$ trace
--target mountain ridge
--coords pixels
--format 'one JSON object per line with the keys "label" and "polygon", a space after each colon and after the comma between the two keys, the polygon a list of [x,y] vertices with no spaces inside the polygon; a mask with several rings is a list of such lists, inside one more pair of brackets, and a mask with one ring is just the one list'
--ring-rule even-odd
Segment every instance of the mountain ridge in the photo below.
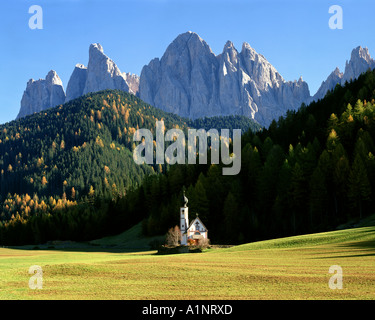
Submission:
{"label": "mountain ridge", "polygon": [[231,41],[226,42],[222,53],[215,55],[207,43],[194,32],[188,32],[178,36],[167,48],[162,57],[154,59],[142,69],[140,80],[140,95],[141,99],[164,110],[178,114],[192,119],[204,116],[238,114],[247,116],[254,119],[262,125],[267,126],[274,119],[284,114],[287,109],[296,109],[310,96],[307,84],[301,78],[297,81],[286,81],[266,59],[255,51],[247,42],[243,44],[242,51],[238,52]]}
{"label": "mountain ridge", "polygon": [[89,60],[87,66],[77,62],[71,75],[65,92],[62,81],[54,70],[49,71],[45,79],[34,80],[30,79],[22,96],[20,110],[16,119],[60,105],[91,92],[96,92],[108,89],[118,89],[136,95],[138,90],[139,77],[129,73],[122,73],[113,60],[108,57],[104,52],[103,48],[99,43],[90,44],[89,51]]}
{"label": "mountain ridge", "polygon": [[375,69],[375,61],[371,57],[367,48],[357,47],[353,49],[350,58],[346,63],[344,73],[336,68],[321,85],[315,94],[311,96],[308,84],[301,78],[293,81],[286,81],[276,69],[262,54],[258,53],[247,42],[243,42],[240,52],[229,39],[220,53],[216,55],[205,41],[195,32],[189,31],[177,36],[166,49],[162,57],[153,59],[143,67],[140,76],[120,71],[115,62],[105,55],[103,47],[98,43],[90,44],[88,65],[76,64],[71,75],[65,91],[62,83],[56,72],[52,70],[47,74],[53,73],[52,77],[47,75],[46,79],[30,80],[22,97],[20,111],[17,118],[61,104],[90,92],[95,92],[106,89],[117,89],[134,94],[146,102],[168,112],[172,112],[191,119],[221,115],[243,115],[255,120],[264,127],[268,127],[272,120],[276,120],[288,110],[297,110],[303,103],[307,104],[321,99],[338,84],[342,85],[346,82],[356,78],[368,69]]}

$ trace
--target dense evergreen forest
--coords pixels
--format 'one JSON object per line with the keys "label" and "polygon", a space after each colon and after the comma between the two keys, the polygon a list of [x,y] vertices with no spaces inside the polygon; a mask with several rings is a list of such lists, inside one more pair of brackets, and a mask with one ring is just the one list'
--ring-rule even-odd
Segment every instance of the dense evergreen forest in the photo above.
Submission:
{"label": "dense evergreen forest", "polygon": [[[189,200],[189,212],[192,219],[197,212],[209,230],[209,236],[214,243],[239,243],[290,235],[331,230],[351,219],[359,219],[373,213],[375,182],[375,71],[370,71],[344,86],[338,85],[321,100],[301,107],[298,111],[291,111],[264,130],[250,124],[250,129],[242,137],[242,170],[237,176],[222,176],[221,165],[135,166],[130,153],[136,147],[131,138],[137,128],[155,128],[156,119],[164,119],[167,128],[178,127],[184,130],[193,126],[193,122],[161,111],[148,105],[131,95],[117,91],[107,91],[88,95],[60,107],[0,126],[1,210],[0,243],[5,245],[44,242],[48,240],[87,240],[121,232],[141,221],[145,235],[165,234],[168,229],[178,224],[183,187]],[[232,120],[219,118],[198,120],[195,125],[205,128],[215,127],[215,122],[231,129]],[[249,125],[244,119],[236,118],[237,124]]]}
{"label": "dense evergreen forest", "polygon": [[[139,189],[145,177],[164,173],[170,169],[168,165],[140,166],[134,163],[132,152],[137,145],[133,141],[134,132],[140,128],[147,128],[154,132],[156,121],[163,119],[167,130],[171,128],[180,128],[186,132],[189,127],[200,128],[240,128],[244,131],[251,130],[259,130],[260,126],[248,118],[238,116],[206,118],[193,121],[176,116],[150,106],[134,96],[120,91],[105,90],[101,92],[86,95],[63,105],[0,126],[0,244],[38,243],[55,239],[87,240],[122,231],[147,217],[147,211],[143,210],[144,202],[140,196],[142,189]],[[126,210],[123,202],[126,197]]]}
{"label": "dense evergreen forest", "polygon": [[144,233],[148,235],[163,233],[171,226],[178,224],[178,208],[181,203],[181,191],[184,186],[189,202],[189,213],[194,217],[197,212],[209,230],[210,237],[213,242],[228,243],[239,243],[284,236],[331,230],[351,219],[360,219],[372,213],[375,185],[375,151],[374,147],[375,127],[375,71],[370,71],[342,87],[338,85],[321,100],[312,103],[308,106],[302,105],[298,111],[289,111],[286,116],[272,123],[268,129],[255,133],[249,131],[242,137],[242,169],[238,176],[222,176],[220,166],[174,166],[166,175],[151,177],[145,180],[142,196],[146,199],[145,210],[150,214],[143,222]]}

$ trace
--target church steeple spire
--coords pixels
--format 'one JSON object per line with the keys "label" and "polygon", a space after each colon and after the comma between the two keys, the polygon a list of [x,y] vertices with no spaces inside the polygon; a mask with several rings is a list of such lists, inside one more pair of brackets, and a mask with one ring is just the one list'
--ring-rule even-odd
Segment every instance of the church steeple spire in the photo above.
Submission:
{"label": "church steeple spire", "polygon": [[188,201],[188,199],[185,194],[185,190],[183,190],[183,197],[184,207],[187,207]]}

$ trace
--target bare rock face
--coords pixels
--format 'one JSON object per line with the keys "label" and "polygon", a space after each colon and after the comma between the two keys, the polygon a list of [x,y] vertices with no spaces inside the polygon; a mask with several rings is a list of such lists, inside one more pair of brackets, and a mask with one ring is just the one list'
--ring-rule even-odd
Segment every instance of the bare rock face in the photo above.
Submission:
{"label": "bare rock face", "polygon": [[65,94],[61,80],[54,70],[49,72],[46,78],[35,81],[31,79],[28,83],[21,102],[21,108],[17,118],[21,117],[62,104],[90,92],[95,92],[107,89],[117,89],[132,93],[136,96],[139,86],[139,77],[128,73],[122,73],[114,62],[104,54],[103,47],[99,44],[91,44],[89,50],[89,60],[87,68],[81,64],[76,65],[70,78],[67,86],[66,95]]}
{"label": "bare rock face", "polygon": [[341,83],[343,85],[351,80],[357,79],[361,74],[365,72],[369,69],[375,69],[375,61],[370,56],[368,48],[363,48],[359,46],[352,50],[351,56],[350,60],[346,62],[345,71]]}
{"label": "bare rock face", "polygon": [[98,43],[96,44],[91,44],[89,50],[89,60],[87,68],[81,64],[77,64],[70,78],[67,88],[66,102],[90,92],[95,92],[107,89],[116,89],[129,92],[135,95],[137,94],[139,85],[139,77],[128,73],[122,73],[114,62],[109,57],[104,54],[103,47]]}
{"label": "bare rock face", "polygon": [[95,44],[91,44],[89,50],[89,60],[87,68],[81,64],[77,64],[71,76],[67,87],[66,102],[88,93],[108,89],[117,89],[136,94],[136,91],[131,90],[126,80],[132,81],[132,86],[135,90],[137,89],[136,80],[130,74],[122,73],[114,62],[109,57],[104,54],[103,47],[97,43]]}
{"label": "bare rock face", "polygon": [[37,80],[30,79],[27,84],[26,90],[24,92],[21,102],[21,107],[17,119],[34,113],[65,103],[65,94],[62,82],[57,73],[52,69],[47,75],[45,79],[41,79]]}
{"label": "bare rock face", "polygon": [[316,101],[323,98],[329,90],[333,89],[336,85],[341,83],[344,74],[340,71],[338,67],[328,76],[328,77],[324,82],[323,80],[322,84],[312,99]]}
{"label": "bare rock face", "polygon": [[91,44],[89,51],[89,61],[87,69],[87,77],[84,89],[83,90],[83,94],[100,91],[106,89],[118,89],[124,91],[129,92],[129,87],[123,75],[115,63],[109,58],[104,54],[102,46],[99,44]]}
{"label": "bare rock face", "polygon": [[84,88],[85,88],[87,77],[87,67],[81,64],[77,64],[70,78],[66,91],[66,98],[65,102],[67,102],[74,99],[79,97],[82,96]]}
{"label": "bare rock face", "polygon": [[337,84],[345,85],[345,83],[356,79],[363,73],[370,69],[371,70],[375,68],[375,60],[371,58],[368,48],[363,48],[360,46],[352,50],[350,60],[346,62],[344,74],[337,68],[330,74],[326,80],[322,82],[322,84],[315,95],[311,99],[316,101],[323,98],[329,90],[334,89]]}
{"label": "bare rock face", "polygon": [[202,109],[206,109],[206,113],[212,114],[215,110],[216,100],[218,97],[218,84],[214,82],[218,67],[218,61],[207,44],[196,34],[188,32],[175,39],[169,46],[161,59],[156,58],[143,68],[141,73],[139,90],[141,99],[168,112],[176,113],[182,116],[196,118],[202,114]]}
{"label": "bare rock face", "polygon": [[237,51],[232,42],[228,41],[225,45],[222,53],[216,56],[205,41],[193,32],[187,32],[177,37],[169,46],[160,60],[156,58],[142,69],[139,88],[139,95],[142,100],[163,110],[194,119],[206,116],[227,115],[245,115],[258,121],[261,125],[268,126],[273,119],[277,119],[289,109],[296,109],[300,107],[301,103],[310,98],[308,85],[302,80],[287,83],[271,64],[246,43],[243,44],[241,53]]}
{"label": "bare rock face", "polygon": [[139,89],[139,84],[140,78],[138,75],[129,73],[123,73],[125,80],[129,87],[129,93],[131,93],[135,95],[138,95]]}

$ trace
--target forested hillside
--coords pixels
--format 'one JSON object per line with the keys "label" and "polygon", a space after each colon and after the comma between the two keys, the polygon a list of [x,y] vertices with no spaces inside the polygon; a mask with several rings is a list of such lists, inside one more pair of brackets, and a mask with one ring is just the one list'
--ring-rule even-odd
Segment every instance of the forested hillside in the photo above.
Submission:
{"label": "forested hillside", "polygon": [[[98,236],[123,230],[147,216],[147,211],[137,210],[143,206],[143,201],[132,200],[130,217],[125,213],[123,207],[116,207],[116,201],[124,201],[124,198],[132,199],[132,189],[136,193],[145,177],[168,170],[168,165],[140,166],[133,161],[132,151],[136,145],[133,141],[134,132],[140,128],[147,128],[154,132],[156,121],[163,119],[167,130],[171,128],[180,128],[185,131],[188,127],[199,126],[219,128],[237,128],[257,130],[261,127],[245,117],[218,117],[192,121],[164,112],[145,103],[133,95],[120,91],[105,90],[76,99],[66,104],[0,126],[0,230],[0,240],[4,243],[24,243],[58,239],[86,240]],[[121,223],[113,218],[117,213]]]}
{"label": "forested hillside", "polygon": [[350,219],[359,219],[373,212],[373,202],[375,198],[375,151],[374,147],[375,129],[375,73],[369,71],[354,82],[348,83],[343,87],[338,86],[323,99],[308,106],[303,106],[296,112],[290,112],[284,117],[272,123],[269,129],[257,133],[247,132],[242,138],[242,166],[240,174],[236,176],[222,176],[220,166],[176,166],[165,176],[152,177],[150,182],[143,186],[147,203],[148,218],[143,221],[144,231],[148,235],[165,232],[169,227],[179,223],[176,213],[181,202],[181,188],[186,187],[189,200],[189,212],[192,218],[197,212],[209,230],[209,236],[214,242],[231,243],[239,243],[290,235],[308,233],[333,229]]}
{"label": "forested hillside", "polygon": [[[239,243],[284,236],[330,230],[350,219],[358,219],[372,213],[375,185],[375,72],[368,72],[344,87],[338,86],[323,99],[292,112],[272,123],[268,129],[245,132],[242,137],[242,164],[240,173],[235,176],[222,176],[221,165],[136,166],[131,157],[133,132],[138,128],[154,128],[156,119],[164,119],[167,128],[178,127],[186,130],[192,122],[153,108],[131,95],[117,91],[107,91],[86,96],[60,107],[0,126],[2,210],[0,228],[0,240],[2,244],[37,243],[55,239],[88,240],[105,235],[119,233],[142,221],[144,235],[165,234],[170,227],[179,224],[178,215],[183,187],[189,200],[189,214],[192,219],[197,213],[209,230],[209,236],[214,243]],[[198,127],[213,127],[213,119],[197,120]],[[232,120],[217,118],[217,122],[230,128]]]}

